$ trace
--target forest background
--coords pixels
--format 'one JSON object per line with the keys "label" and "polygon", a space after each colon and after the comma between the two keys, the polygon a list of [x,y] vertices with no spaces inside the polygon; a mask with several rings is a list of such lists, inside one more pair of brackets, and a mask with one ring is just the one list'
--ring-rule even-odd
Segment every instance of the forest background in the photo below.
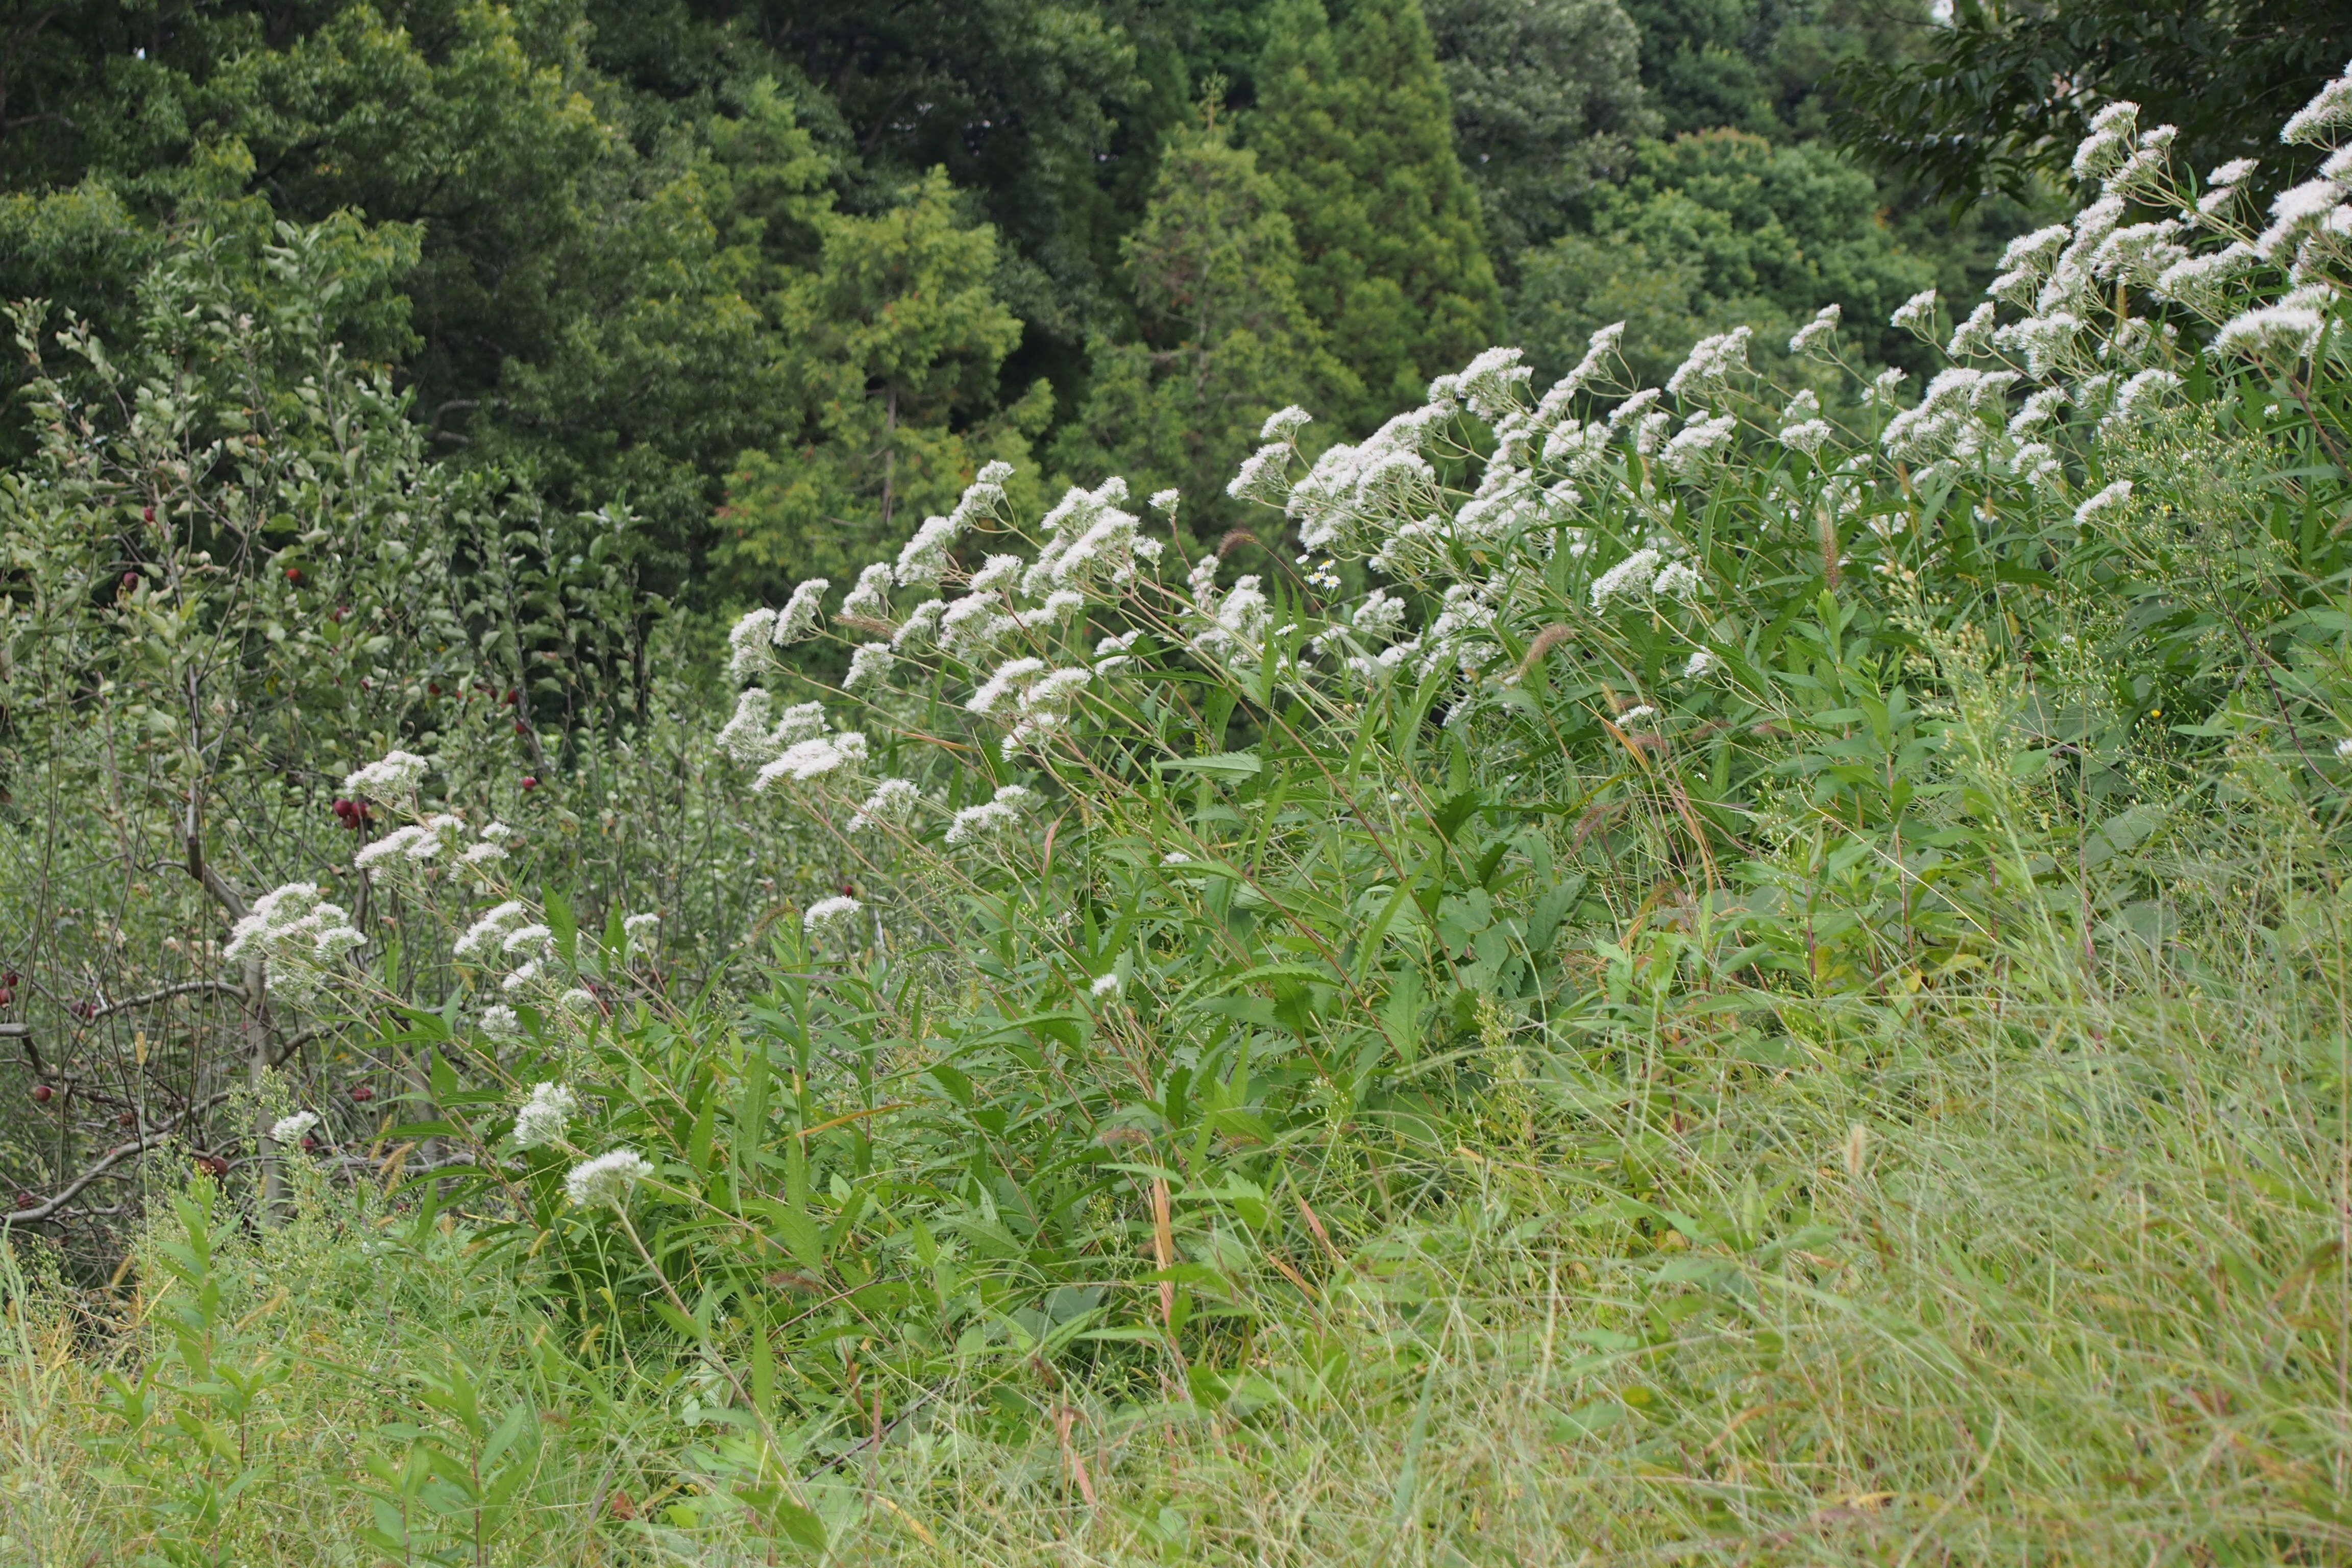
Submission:
{"label": "forest background", "polygon": [[158,254],[193,236],[257,278],[274,223],[350,222],[354,268],[331,328],[355,358],[394,367],[433,453],[493,470],[568,510],[625,506],[645,585],[665,600],[712,608],[854,567],[902,521],[945,510],[982,461],[1010,458],[1040,490],[1111,471],[1198,496],[1203,536],[1241,521],[1222,485],[1267,412],[1300,401],[1358,433],[1490,342],[1522,342],[1542,374],[1564,371],[1593,327],[1623,319],[1636,363],[1667,368],[1696,336],[1746,321],[1771,341],[1833,298],[1873,322],[1921,287],[1970,292],[2036,199],[1997,196],[1961,216],[1909,174],[1866,171],[1830,141],[1831,77],[1841,63],[1907,61],[1931,40],[1926,15],[1871,0],[1789,5],[1722,0],[1402,0],[947,5],[493,4],[202,5],[22,6],[5,24],[0,297],[42,299],[117,337]]}

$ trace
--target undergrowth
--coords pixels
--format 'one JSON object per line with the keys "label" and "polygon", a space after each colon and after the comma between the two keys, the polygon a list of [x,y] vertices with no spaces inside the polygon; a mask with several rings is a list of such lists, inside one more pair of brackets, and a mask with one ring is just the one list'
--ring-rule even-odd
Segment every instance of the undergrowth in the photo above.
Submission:
{"label": "undergrowth", "polygon": [[[1624,383],[1612,333],[1539,399],[1515,352],[1490,352],[1365,442],[1316,447],[1304,410],[1277,414],[1232,492],[1280,509],[1296,557],[1242,532],[1199,550],[1172,491],[1135,512],[1117,479],[1023,520],[997,465],[840,597],[814,581],[734,627],[734,710],[698,773],[772,811],[808,859],[761,868],[761,830],[717,815],[778,896],[754,915],[711,877],[687,909],[617,868],[592,899],[548,889],[548,868],[627,858],[565,854],[509,808],[487,742],[442,731],[423,672],[369,743],[283,703],[240,735],[255,759],[354,748],[339,802],[356,907],[300,879],[251,899],[207,881],[205,745],[152,723],[193,879],[231,916],[247,1081],[214,1091],[250,1136],[162,1186],[110,1279],[22,1244],[10,1279],[5,1549],[37,1563],[1034,1562],[2343,1562],[2352,1436],[2352,1024],[2343,871],[2352,715],[2340,277],[2352,255],[2352,153],[2245,225],[2229,170],[2191,181],[2125,104],[2102,114],[2076,164],[2100,195],[2069,225],[2019,240],[1992,301],[1954,324],[1924,295],[1898,314],[1948,358],[1920,400],[1841,358],[1833,308],[1797,337],[1821,384],[1770,385],[1736,333],[1702,343],[1664,391]],[[168,596],[195,627],[276,626],[258,588],[208,622],[198,574],[44,605],[119,663]],[[385,1070],[392,1117],[292,1044],[298,1018]],[[127,507],[127,489],[59,416],[52,458],[90,508]],[[2352,121],[2351,77],[2288,127],[2308,140]],[[65,1224],[72,1191],[18,1203],[23,1226]],[[458,627],[472,609],[416,602],[418,626]],[[432,581],[383,571],[387,605]]]}

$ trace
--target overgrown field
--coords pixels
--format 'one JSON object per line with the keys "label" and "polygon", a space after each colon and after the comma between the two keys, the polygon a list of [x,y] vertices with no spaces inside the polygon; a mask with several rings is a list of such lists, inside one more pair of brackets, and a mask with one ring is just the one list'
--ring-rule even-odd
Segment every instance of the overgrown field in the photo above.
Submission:
{"label": "overgrown field", "polygon": [[[26,850],[0,869],[28,1000],[11,1240],[0,1558],[43,1563],[877,1562],[2324,1563],[2352,1559],[2352,942],[2344,878],[2352,781],[2352,399],[2343,347],[2352,149],[2259,211],[2247,169],[2176,170],[2169,131],[2111,105],[2075,159],[2093,204],[2016,244],[1981,307],[1916,297],[1897,313],[1940,367],[1920,391],[1856,358],[1834,306],[1757,372],[1745,331],[1703,341],[1662,388],[1635,385],[1612,329],[1549,390],[1494,350],[1357,444],[1285,409],[1230,487],[1267,525],[1194,539],[1184,497],[1106,479],[1032,517],[997,463],[887,558],[705,637],[647,608],[614,512],[558,517],[428,460],[395,395],[347,366],[321,323],[344,233],[288,230],[264,300],[190,249],[159,265],[137,344],[37,332],[42,465],[0,482],[10,577],[10,788]],[[2352,74],[2285,126],[2303,150],[2352,132]]]}

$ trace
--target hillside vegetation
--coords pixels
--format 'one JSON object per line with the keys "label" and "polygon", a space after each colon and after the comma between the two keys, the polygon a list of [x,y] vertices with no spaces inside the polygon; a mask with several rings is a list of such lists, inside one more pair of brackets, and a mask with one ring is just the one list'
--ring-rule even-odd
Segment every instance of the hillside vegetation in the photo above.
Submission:
{"label": "hillside vegetation", "polygon": [[[2009,242],[1985,296],[1726,324],[1654,374],[1626,322],[1599,322],[1558,368],[1489,348],[1392,411],[1416,355],[1543,284],[1487,264],[1469,175],[1421,187],[1412,245],[1352,279],[1342,230],[1276,222],[1301,159],[1203,122],[1169,143],[1157,177],[1218,211],[1280,287],[1149,220],[1126,250],[1165,321],[1224,322],[1091,381],[1147,434],[1192,430],[1154,381],[1307,363],[1339,412],[1275,408],[1243,462],[1043,484],[1019,404],[939,428],[852,531],[804,519],[731,585],[819,566],[727,620],[673,600],[627,500],[576,508],[510,468],[437,456],[414,384],[343,344],[416,256],[355,216],[275,223],[255,247],[173,234],[107,327],[18,309],[32,447],[0,479],[10,920],[16,1199],[0,1259],[0,1560],[62,1563],[2328,1563],[2352,1558],[2352,68],[2285,121],[2278,165],[2185,163],[2175,127],[2111,100],[2070,154],[2077,208]],[[919,290],[925,312],[849,308],[900,242],[986,274],[943,175],[908,205],[850,216],[797,185],[820,257],[782,294],[857,354],[935,327],[1010,354],[984,289]],[[1671,240],[1687,184],[1862,180],[1850,167],[1727,136],[1644,145],[1580,246]],[[1359,96],[1299,3],[1254,101],[1326,132]],[[1873,289],[1906,276],[1892,246],[1838,254],[1786,247]],[[858,437],[767,471],[779,497],[835,479]],[[1361,2],[1405,61],[1434,57],[1419,7]],[[1120,450],[1066,424],[1060,461]]]}

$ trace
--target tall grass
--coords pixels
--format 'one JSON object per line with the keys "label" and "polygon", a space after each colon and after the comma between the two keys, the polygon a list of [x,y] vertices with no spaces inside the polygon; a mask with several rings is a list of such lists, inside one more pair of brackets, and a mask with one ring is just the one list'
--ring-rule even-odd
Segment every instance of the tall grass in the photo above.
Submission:
{"label": "tall grass", "polygon": [[[728,778],[817,845],[832,891],[738,932],[732,971],[688,987],[671,960],[697,917],[541,892],[476,794],[476,763],[395,752],[345,781],[374,814],[362,879],[448,957],[443,995],[300,885],[256,904],[229,950],[272,998],[408,1072],[399,1120],[365,1127],[320,1079],[255,1074],[253,1159],[279,1180],[193,1175],[106,1289],[12,1279],[7,1548],[42,1561],[435,1561],[2322,1563],[2345,1560],[2352,1420],[2352,1041],[2342,873],[2352,710],[2340,331],[2352,174],[2325,176],[2265,231],[2164,167],[2168,132],[2107,113],[2079,162],[2102,195],[2066,228],[2030,237],[1919,403],[1836,357],[1833,311],[1795,344],[1848,376],[1843,407],[1755,376],[1736,337],[1702,343],[1665,395],[1621,383],[1612,339],[1538,401],[1513,353],[1488,353],[1372,439],[1313,455],[1302,412],[1276,415],[1234,491],[1280,507],[1307,555],[1235,577],[1265,545],[1235,534],[1181,570],[1115,480],[1019,519],[995,469],[838,603],[817,583],[735,628]],[[2352,78],[2298,124],[2352,123]],[[824,635],[845,644],[831,664],[776,651]],[[1945,335],[1929,298],[1902,319]]]}

